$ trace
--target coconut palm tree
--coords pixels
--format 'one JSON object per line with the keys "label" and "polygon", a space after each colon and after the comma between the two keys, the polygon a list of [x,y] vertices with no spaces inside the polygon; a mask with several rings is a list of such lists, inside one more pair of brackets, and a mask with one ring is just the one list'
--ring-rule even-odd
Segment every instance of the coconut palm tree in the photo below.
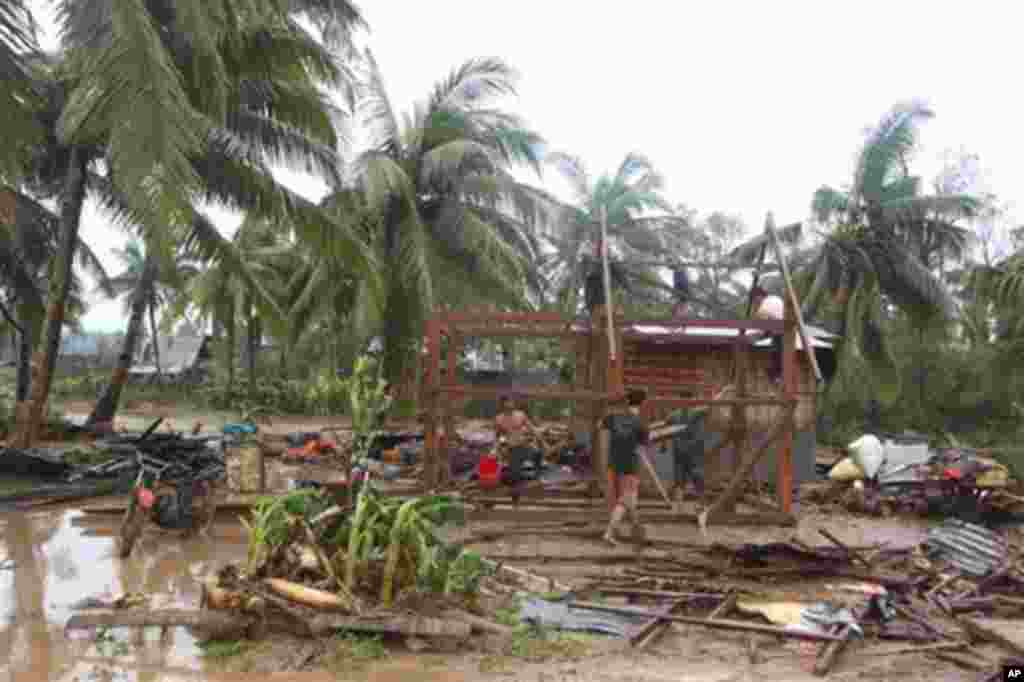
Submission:
{"label": "coconut palm tree", "polygon": [[541,259],[541,270],[552,294],[566,310],[576,313],[580,306],[579,295],[585,280],[601,264],[595,247],[600,240],[602,211],[606,221],[612,286],[643,295],[668,288],[647,264],[654,258],[668,266],[676,249],[669,244],[669,234],[689,233],[691,229],[685,217],[676,214],[661,193],[664,181],[648,158],[636,152],[627,155],[613,176],[605,174],[594,181],[579,158],[560,152],[548,154],[547,161],[555,166],[571,183],[574,194],[572,205],[562,205],[551,230],[546,236],[548,242],[555,247],[555,252]]}
{"label": "coconut palm tree", "polygon": [[20,176],[22,143],[30,143],[38,139],[41,133],[33,111],[39,100],[39,95],[31,70],[31,60],[38,52],[37,27],[32,14],[23,0],[0,0],[0,82],[3,86],[0,90],[0,115],[4,119],[5,143],[0,150],[0,180],[10,181]]}
{"label": "coconut palm tree", "polygon": [[[313,207],[273,181],[267,161],[300,159],[307,167],[326,172],[335,165],[334,149],[322,142],[338,143],[334,117],[317,83],[345,84],[348,75],[327,48],[295,21],[297,15],[308,15],[335,34],[360,18],[350,3],[339,0],[252,3],[233,0],[128,3],[117,0],[64,0],[61,5],[62,33],[69,96],[60,110],[58,141],[69,151],[58,175],[62,180],[62,243],[51,284],[44,344],[36,361],[30,409],[14,441],[24,447],[30,443],[41,419],[59,343],[69,270],[87,188],[153,239],[165,239],[181,230],[191,230],[192,239],[202,236],[208,249],[223,250],[228,244],[194,211],[193,200],[202,197],[293,221],[300,233],[321,238],[328,231],[339,243],[350,245],[355,268],[366,266],[358,240],[350,239]],[[103,176],[91,165],[101,157],[108,172]]]}
{"label": "coconut palm tree", "polygon": [[145,250],[142,243],[132,240],[122,249],[114,249],[114,254],[122,263],[125,269],[110,280],[110,287],[114,296],[132,293],[124,302],[125,312],[128,322],[120,353],[111,379],[87,419],[87,425],[112,421],[116,413],[120,396],[137,349],[138,342],[142,335],[143,319],[148,315],[158,376],[160,372],[159,343],[159,333],[156,321],[156,312],[170,302],[171,290],[179,286],[194,270],[194,265],[186,260],[181,251],[170,254],[158,251],[158,245]]}
{"label": "coconut palm tree", "polygon": [[[393,381],[399,377],[410,346],[421,337],[421,323],[434,306],[438,272],[507,306],[525,305],[523,282],[525,263],[538,250],[534,228],[544,217],[547,195],[514,179],[511,168],[522,164],[540,173],[540,137],[515,116],[493,105],[496,98],[514,93],[514,71],[499,59],[473,59],[461,65],[435,86],[429,96],[401,118],[394,109],[373,56],[366,52],[367,78],[358,93],[357,113],[372,142],[355,160],[351,182],[327,199],[329,207],[363,225],[367,211],[379,217],[379,229],[369,237],[387,277],[381,316],[355,315],[365,339],[378,324],[384,337],[385,372]],[[360,305],[369,299],[361,293]]]}
{"label": "coconut palm tree", "polygon": [[[931,268],[933,256],[956,251],[963,235],[955,220],[971,215],[980,204],[973,196],[945,193],[923,194],[921,179],[911,173],[909,163],[916,148],[921,123],[933,117],[932,111],[919,102],[898,103],[869,131],[858,156],[851,185],[845,191],[824,185],[815,192],[812,203],[814,218],[827,229],[819,234],[821,243],[800,253],[794,268],[805,292],[801,308],[806,318],[813,318],[830,296],[841,318],[845,351],[858,353],[874,367],[881,402],[893,401],[900,390],[895,364],[884,341],[883,322],[890,314],[890,305],[921,320],[950,317],[956,306],[946,286]],[[758,249],[750,242],[733,252],[736,258],[750,262]],[[790,236],[797,237],[800,227],[794,225]]]}
{"label": "coconut palm tree", "polygon": [[[44,294],[46,287],[50,264],[58,247],[58,217],[34,198],[14,188],[0,186],[0,194],[15,210],[7,217],[0,216],[0,289],[3,293],[4,302],[0,309],[6,322],[17,332],[19,349],[17,366],[16,401],[23,401],[28,397],[31,353],[37,342],[46,313]],[[80,274],[87,274],[97,281],[100,290],[110,293],[110,281],[99,259],[86,243],[80,243],[77,248],[77,266],[69,294],[67,318],[73,323],[85,311],[84,288]]]}

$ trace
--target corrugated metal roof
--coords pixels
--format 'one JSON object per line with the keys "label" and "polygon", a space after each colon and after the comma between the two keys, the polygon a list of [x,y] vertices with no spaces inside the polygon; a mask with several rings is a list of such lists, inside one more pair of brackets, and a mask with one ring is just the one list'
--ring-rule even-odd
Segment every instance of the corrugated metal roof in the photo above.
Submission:
{"label": "corrugated metal roof", "polygon": [[955,519],[948,519],[943,525],[929,531],[926,543],[931,554],[939,559],[947,561],[964,572],[979,577],[986,576],[1007,562],[1008,546],[1006,539],[981,526],[971,524]]}

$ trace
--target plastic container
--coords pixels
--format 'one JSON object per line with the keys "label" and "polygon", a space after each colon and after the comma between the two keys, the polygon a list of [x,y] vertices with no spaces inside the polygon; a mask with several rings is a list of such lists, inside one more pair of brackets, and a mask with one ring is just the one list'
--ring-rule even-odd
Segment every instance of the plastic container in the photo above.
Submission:
{"label": "plastic container", "polygon": [[867,479],[874,479],[885,462],[885,450],[877,437],[869,434],[862,437],[848,445],[851,459],[864,473]]}
{"label": "plastic container", "polygon": [[480,457],[478,466],[479,484],[481,488],[493,488],[498,486],[500,482],[500,466],[497,458],[492,455],[484,455]]}

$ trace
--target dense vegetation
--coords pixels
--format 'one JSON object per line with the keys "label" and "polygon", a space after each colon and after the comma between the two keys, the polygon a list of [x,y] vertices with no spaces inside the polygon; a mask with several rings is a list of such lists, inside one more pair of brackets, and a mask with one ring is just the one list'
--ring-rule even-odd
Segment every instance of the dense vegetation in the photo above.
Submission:
{"label": "dense vegetation", "polygon": [[[411,111],[396,112],[372,54],[354,48],[353,35],[368,29],[358,9],[346,0],[60,0],[61,50],[41,54],[31,13],[23,0],[0,0],[0,113],[8,126],[0,157],[0,306],[5,324],[18,342],[17,442],[31,443],[49,394],[99,397],[90,420],[112,419],[141,339],[169,333],[182,319],[214,330],[217,357],[212,380],[197,396],[212,406],[245,411],[321,412],[347,409],[351,386],[340,380],[373,338],[381,339],[382,374],[397,381],[418,352],[425,317],[438,302],[581,312],[583,287],[603,216],[607,221],[615,294],[630,309],[647,314],[667,314],[673,301],[663,269],[698,262],[712,267],[690,267],[693,316],[745,316],[749,271],[758,266],[768,287],[779,289],[778,270],[760,232],[723,211],[705,215],[665,200],[661,175],[641,153],[628,153],[615,171],[593,177],[580,160],[559,150],[504,106],[517,77],[500,59],[470,59],[439,79]],[[883,428],[957,434],[981,445],[1012,440],[1019,427],[1024,319],[1017,311],[1024,291],[1024,244],[1011,240],[997,198],[983,193],[972,180],[970,157],[957,158],[935,179],[914,172],[918,132],[933,112],[914,102],[895,105],[866,135],[847,187],[808,192],[809,220],[782,230],[808,320],[840,333],[840,371],[821,402],[823,436],[841,441],[863,427],[868,411],[878,408]],[[122,352],[109,379],[53,379],[60,334],[81,315],[85,274],[111,295],[124,295],[127,320]],[[123,271],[109,277],[78,230],[85,200],[98,201],[124,229]],[[277,181],[271,171],[282,164],[323,181],[330,189],[320,203],[308,202]],[[520,341],[513,356],[517,364],[565,368],[555,348]],[[243,212],[242,227],[230,237],[222,235],[203,213],[212,204]],[[564,174],[574,192],[565,202],[540,188],[544,171]],[[1010,247],[1003,254],[993,248],[1002,230]]]}

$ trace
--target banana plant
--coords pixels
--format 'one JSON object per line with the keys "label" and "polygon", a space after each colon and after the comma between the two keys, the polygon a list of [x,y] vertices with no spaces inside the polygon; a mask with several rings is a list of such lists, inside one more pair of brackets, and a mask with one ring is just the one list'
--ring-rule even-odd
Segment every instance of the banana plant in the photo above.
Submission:
{"label": "banana plant", "polygon": [[349,381],[349,396],[352,418],[352,426],[355,437],[353,463],[362,463],[368,455],[371,446],[377,435],[376,426],[391,407],[391,398],[387,394],[387,382],[380,376],[378,364],[371,356],[360,356],[355,363],[353,375]]}

